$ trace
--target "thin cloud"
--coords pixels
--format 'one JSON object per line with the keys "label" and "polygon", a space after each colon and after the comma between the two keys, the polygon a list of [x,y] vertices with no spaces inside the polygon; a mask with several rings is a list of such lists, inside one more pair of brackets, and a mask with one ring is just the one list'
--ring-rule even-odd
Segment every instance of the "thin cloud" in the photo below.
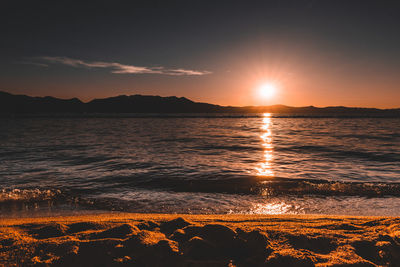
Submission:
{"label": "thin cloud", "polygon": [[36,62],[24,61],[17,61],[13,63],[19,64],[30,65],[32,65],[42,67],[48,67],[48,64]]}
{"label": "thin cloud", "polygon": [[121,74],[161,74],[166,75],[181,76],[185,75],[190,76],[198,76],[210,74],[212,73],[209,71],[204,71],[184,69],[170,69],[162,67],[145,67],[130,65],[121,64],[116,62],[89,61],[87,61],[65,57],[55,57],[46,56],[35,58],[40,62],[32,62],[31,64],[41,65],[56,64],[61,64],[66,65],[77,68],[81,67],[88,68],[101,68],[110,69],[110,73]]}

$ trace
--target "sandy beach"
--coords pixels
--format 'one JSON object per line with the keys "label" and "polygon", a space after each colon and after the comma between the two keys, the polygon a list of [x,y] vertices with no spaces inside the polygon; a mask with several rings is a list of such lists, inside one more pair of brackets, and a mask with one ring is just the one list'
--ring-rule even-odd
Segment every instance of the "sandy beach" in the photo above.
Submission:
{"label": "sandy beach", "polygon": [[287,215],[268,216],[254,215],[181,215],[111,213],[90,215],[28,218],[10,218],[0,220],[0,266],[107,266],[122,265],[145,266],[397,266],[400,262],[400,218],[388,217],[311,216]]}

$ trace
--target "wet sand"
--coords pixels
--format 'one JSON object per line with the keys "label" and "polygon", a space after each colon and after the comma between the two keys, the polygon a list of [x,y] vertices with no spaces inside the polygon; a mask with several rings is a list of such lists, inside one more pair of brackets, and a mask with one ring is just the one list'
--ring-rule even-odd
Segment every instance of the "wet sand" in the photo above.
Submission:
{"label": "wet sand", "polygon": [[144,266],[400,266],[400,218],[386,217],[312,216],[308,215],[179,215],[111,213],[90,215],[28,218],[18,218],[0,219],[0,266],[108,266],[121,265]]}

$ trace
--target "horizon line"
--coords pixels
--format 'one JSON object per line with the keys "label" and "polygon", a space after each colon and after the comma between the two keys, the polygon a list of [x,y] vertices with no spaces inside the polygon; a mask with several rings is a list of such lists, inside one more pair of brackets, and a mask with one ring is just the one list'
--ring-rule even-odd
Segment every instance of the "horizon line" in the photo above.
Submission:
{"label": "horizon line", "polygon": [[365,107],[351,106],[334,105],[330,106],[316,106],[312,105],[300,106],[291,106],[283,104],[275,104],[263,106],[247,105],[241,106],[214,104],[206,102],[200,102],[194,101],[184,96],[178,96],[170,95],[172,96],[151,95],[135,94],[129,95],[123,94],[112,96],[105,97],[101,98],[93,98],[87,101],[83,101],[78,97],[66,98],[62,98],[48,95],[40,96],[35,96],[24,94],[16,94],[1,90],[0,89],[0,93],[4,93],[17,96],[23,96],[43,98],[49,97],[61,100],[71,100],[76,99],[85,104],[98,99],[104,99],[123,96],[128,96],[126,97],[135,96],[148,96],[153,97],[170,98],[168,97],[184,98],[189,100],[195,103],[198,103],[214,105],[222,107],[245,108],[256,108],[269,107],[280,106],[292,108],[308,108],[306,107],[313,108],[342,108],[365,109],[388,110],[400,110],[400,105],[399,107],[389,108]]}

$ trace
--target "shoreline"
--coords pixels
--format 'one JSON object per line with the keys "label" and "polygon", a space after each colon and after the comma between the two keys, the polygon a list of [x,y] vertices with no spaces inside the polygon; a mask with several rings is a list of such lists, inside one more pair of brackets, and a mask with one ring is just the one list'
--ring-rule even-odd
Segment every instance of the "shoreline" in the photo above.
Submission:
{"label": "shoreline", "polygon": [[27,265],[77,266],[116,265],[151,266],[319,266],[335,266],[345,264],[349,266],[392,266],[400,261],[400,217],[320,215],[213,215],[116,213],[108,213],[47,217],[17,218],[0,218],[0,265],[10,266]]}

